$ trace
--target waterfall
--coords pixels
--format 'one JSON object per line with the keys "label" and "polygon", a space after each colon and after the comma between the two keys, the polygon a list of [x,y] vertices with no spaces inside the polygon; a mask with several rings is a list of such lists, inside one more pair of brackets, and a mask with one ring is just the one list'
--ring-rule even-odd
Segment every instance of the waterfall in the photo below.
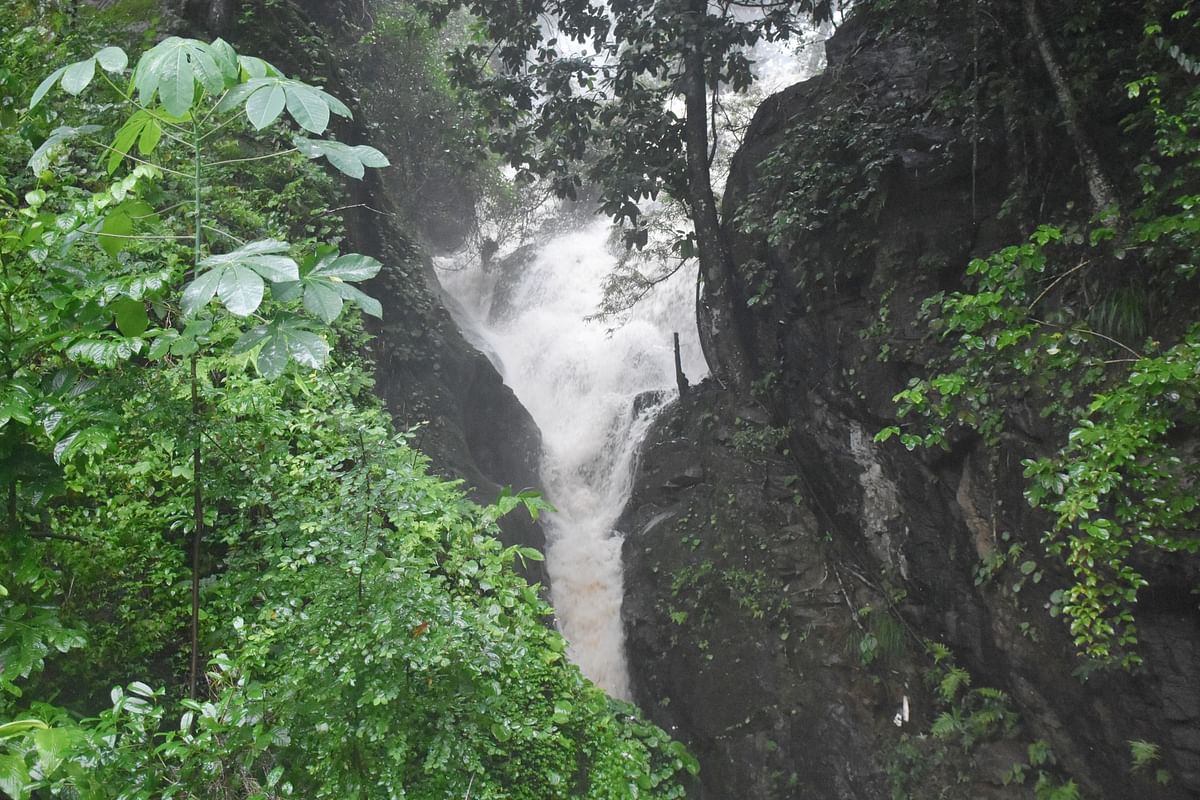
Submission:
{"label": "waterfall", "polygon": [[637,449],[656,413],[677,394],[672,334],[679,332],[684,372],[694,384],[707,374],[697,335],[694,311],[695,271],[683,269],[637,304],[627,322],[610,331],[607,324],[584,319],[596,312],[604,280],[617,262],[608,244],[610,224],[602,218],[568,219],[574,227],[490,265],[441,261],[439,275],[459,327],[489,358],[542,430],[541,475],[548,499],[558,511],[546,516],[547,566],[558,627],[569,643],[568,655],[590,679],[614,697],[630,699],[620,608],[622,597],[621,539],[613,527],[630,496]]}

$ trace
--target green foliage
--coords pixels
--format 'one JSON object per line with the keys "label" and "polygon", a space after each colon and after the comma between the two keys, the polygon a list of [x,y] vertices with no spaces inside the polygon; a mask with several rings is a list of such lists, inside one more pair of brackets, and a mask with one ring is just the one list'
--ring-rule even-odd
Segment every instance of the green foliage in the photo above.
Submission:
{"label": "green foliage", "polygon": [[902,625],[890,613],[876,609],[869,605],[855,610],[855,616],[861,628],[858,635],[851,637],[851,643],[863,665],[869,667],[875,665],[886,668],[904,653],[905,631]]}
{"label": "green foliage", "polygon": [[[825,2],[756,4],[753,15],[696,3],[618,4],[606,9],[586,4],[531,3],[515,9],[512,4],[490,0],[424,0],[418,5],[440,24],[461,8],[478,19],[482,35],[459,44],[451,55],[451,76],[461,85],[471,87],[494,131],[490,145],[511,163],[520,181],[547,180],[558,195],[573,198],[586,179],[601,188],[601,209],[618,222],[630,222],[629,244],[647,245],[648,231],[640,226],[639,201],[666,194],[695,207],[688,185],[685,137],[686,114],[679,113],[679,101],[691,80],[699,80],[702,90],[723,85],[741,93],[755,81],[747,49],[760,40],[792,37],[809,18],[829,18],[832,6]],[[701,54],[699,75],[687,60],[689,53]],[[691,122],[706,130],[707,114]]]}
{"label": "green foliage", "polygon": [[[975,766],[974,755],[984,743],[1021,739],[1022,731],[1018,715],[1007,693],[992,687],[972,687],[971,675],[955,663],[950,649],[941,643],[927,642],[928,652],[933,662],[925,677],[939,710],[926,735],[902,734],[890,757],[888,769],[893,797],[897,800],[938,796],[958,796],[952,788],[979,778],[971,772]],[[1031,788],[1037,800],[1066,800],[1079,797],[1077,784],[1062,775],[1050,746],[1044,740],[1034,740],[1027,745],[1028,759],[1011,767],[1003,777],[1004,785]]]}
{"label": "green foliage", "polygon": [[1091,661],[1134,667],[1140,662],[1133,608],[1147,582],[1141,565],[1160,554],[1200,552],[1200,516],[1192,489],[1197,477],[1195,462],[1180,443],[1200,425],[1194,377],[1200,373],[1200,330],[1193,317],[1152,325],[1150,310],[1156,298],[1194,293],[1195,255],[1200,249],[1196,189],[1200,168],[1200,92],[1190,78],[1191,57],[1170,41],[1196,25],[1188,4],[1165,20],[1146,25],[1147,47],[1140,60],[1141,76],[1127,84],[1130,95],[1145,102],[1125,123],[1143,147],[1135,170],[1141,201],[1124,219],[1095,221],[1091,226],[1040,226],[1027,242],[972,261],[967,269],[969,289],[935,295],[924,304],[932,328],[948,346],[947,355],[895,396],[899,417],[915,416],[920,424],[888,426],[877,439],[896,437],[907,447],[949,445],[970,428],[992,444],[1011,433],[1011,411],[1029,403],[1064,437],[1054,452],[1024,462],[1028,502],[1047,512],[1046,551],[1066,564],[1073,580],[1052,596],[1052,613],[1063,613],[1080,653]]}
{"label": "green foliage", "polygon": [[1144,770],[1160,759],[1160,749],[1158,745],[1144,740],[1130,740],[1128,743],[1130,747],[1130,753],[1134,771]]}
{"label": "green foliage", "polygon": [[757,179],[738,216],[743,232],[763,235],[772,246],[794,247],[797,243],[823,230],[845,230],[860,214],[870,219],[882,204],[880,189],[881,179],[892,154],[888,148],[890,123],[872,117],[865,108],[835,110],[793,125],[777,147],[756,165]]}
{"label": "green foliage", "polygon": [[[374,379],[357,357],[365,342],[357,317],[343,314],[346,305],[380,315],[380,304],[350,285],[377,274],[377,260],[336,250],[337,225],[312,219],[311,209],[333,206],[334,184],[310,167],[311,143],[352,177],[383,159],[376,151],[290,136],[287,125],[319,135],[340,102],[220,43],[168,38],[139,58],[128,83],[107,77],[126,66],[107,48],[50,76],[22,131],[4,130],[6,167],[37,153],[32,172],[5,169],[0,194],[0,484],[8,498],[0,568],[0,790],[16,799],[52,794],[85,798],[470,797],[684,797],[680,776],[697,770],[694,758],[631,708],[606,697],[565,660],[565,643],[546,623],[550,610],[513,569],[513,560],[542,558],[531,548],[503,547],[495,537],[499,517],[523,507],[535,516],[548,508],[533,494],[506,492],[493,507],[471,505],[455,485],[435,477],[369,394]],[[191,698],[184,698],[192,652],[213,655]],[[71,106],[87,125],[61,126],[58,88],[80,94]],[[78,142],[99,150],[99,162],[71,148]],[[32,36],[22,39],[24,58],[43,44]],[[29,95],[40,75],[13,79]]]}

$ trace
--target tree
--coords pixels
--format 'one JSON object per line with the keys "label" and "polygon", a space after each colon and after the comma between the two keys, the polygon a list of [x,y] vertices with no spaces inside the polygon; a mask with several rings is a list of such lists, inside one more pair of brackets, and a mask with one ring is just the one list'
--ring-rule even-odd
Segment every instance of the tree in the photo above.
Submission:
{"label": "tree", "polygon": [[[51,164],[69,143],[83,138],[102,152],[111,176],[129,161],[129,174],[56,214],[45,209],[49,196],[41,189],[28,193],[23,225],[7,235],[4,294],[8,367],[0,379],[0,396],[5,398],[4,423],[14,421],[55,435],[54,460],[61,462],[79,452],[102,450],[113,431],[88,412],[64,423],[79,385],[75,380],[52,381],[49,395],[39,386],[53,343],[66,342],[66,361],[108,368],[136,357],[146,345],[149,359],[176,357],[189,359],[192,432],[191,469],[193,487],[192,568],[191,694],[195,697],[199,667],[199,581],[205,517],[200,366],[203,348],[222,339],[215,326],[240,332],[232,353],[257,352],[256,367],[267,377],[279,377],[290,359],[313,369],[323,366],[330,350],[313,325],[333,323],[347,301],[378,317],[381,305],[349,284],[373,277],[382,265],[371,257],[320,250],[300,268],[288,243],[271,238],[246,242],[223,228],[204,198],[214,170],[298,152],[310,158],[323,157],[345,174],[361,179],[366,167],[387,167],[387,159],[376,149],[295,135],[292,148],[245,157],[221,158],[213,154],[242,115],[254,131],[263,131],[281,120],[285,109],[302,134],[324,135],[333,115],[349,117],[349,108],[323,90],[288,78],[265,60],[238,55],[229,44],[171,37],[142,54],[124,87],[114,82],[128,69],[128,56],[118,47],[105,47],[90,57],[56,69],[33,91],[31,111],[56,87],[78,96],[98,78],[127,112],[110,144],[95,137],[104,131],[102,125],[61,126],[52,131],[28,162],[33,173],[52,175]],[[185,270],[128,267],[115,259],[133,243],[146,238],[158,242],[190,241]],[[28,312],[42,290],[22,277],[41,266],[59,272],[67,299],[55,306],[54,323],[48,326],[45,313]],[[191,229],[146,231],[161,215],[147,200],[162,180],[173,182],[170,208],[186,207]],[[86,272],[76,267],[80,240],[93,238],[105,256]],[[10,480],[10,516],[16,518],[16,481]],[[220,318],[205,310],[215,298],[227,313]],[[243,332],[237,322],[247,318],[260,323]],[[223,244],[215,250],[207,240],[215,235]],[[258,312],[271,299],[269,318]]]}
{"label": "tree", "polygon": [[[350,285],[379,263],[318,244],[343,233],[315,210],[336,204],[337,187],[308,162],[316,154],[354,177],[382,155],[316,136],[343,107],[336,100],[220,43],[169,38],[140,58],[130,81],[112,80],[99,103],[69,101],[51,111],[40,101],[57,85],[72,94],[127,70],[125,54],[112,47],[54,72],[35,93],[34,117],[52,121],[66,109],[86,126],[33,129],[32,143],[5,129],[0,164],[34,153],[34,170],[0,170],[0,468],[0,480],[14,498],[0,544],[0,795],[9,796],[236,798],[417,796],[498,798],[627,797],[632,790],[663,799],[685,796],[679,775],[698,768],[683,747],[593,686],[565,659],[566,643],[545,621],[551,610],[512,565],[541,554],[496,540],[498,518],[522,505],[535,515],[545,506],[532,492],[504,493],[494,506],[477,507],[452,483],[434,476],[373,397],[361,326],[339,313],[347,303],[374,314],[382,309]],[[197,631],[197,580],[204,568],[204,631]],[[12,471],[35,459],[50,475]],[[197,677],[196,653],[215,654]]]}
{"label": "tree", "polygon": [[498,131],[492,145],[507,157],[521,179],[547,178],[561,196],[572,197],[585,180],[600,186],[600,209],[627,228],[627,244],[640,247],[648,242],[638,203],[666,194],[685,205],[693,230],[673,244],[678,254],[698,257],[703,288],[697,307],[703,348],[715,375],[735,387],[748,388],[754,372],[748,320],[736,277],[736,267],[726,238],[711,175],[715,132],[713,96],[722,89],[744,90],[755,81],[748,50],[760,40],[777,41],[797,35],[804,23],[830,19],[833,0],[774,2],[767,0],[660,0],[653,2],[622,0],[598,6],[584,0],[543,0],[515,5],[497,0],[423,0],[422,5],[439,21],[463,7],[480,19],[487,39],[463,47],[451,57],[454,77],[478,92]]}

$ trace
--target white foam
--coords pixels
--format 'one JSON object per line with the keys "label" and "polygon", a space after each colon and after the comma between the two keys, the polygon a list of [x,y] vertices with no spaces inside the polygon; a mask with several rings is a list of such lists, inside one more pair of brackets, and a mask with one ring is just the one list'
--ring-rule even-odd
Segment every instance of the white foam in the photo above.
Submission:
{"label": "white foam", "polygon": [[548,499],[559,511],[547,517],[547,565],[559,627],[569,644],[568,655],[589,678],[615,697],[630,698],[620,611],[622,595],[621,542],[613,527],[628,499],[637,449],[660,404],[651,404],[635,417],[633,400],[644,391],[660,391],[663,403],[676,395],[672,333],[679,332],[685,372],[693,383],[707,375],[694,320],[695,271],[683,269],[634,308],[628,323],[609,333],[605,324],[584,320],[597,310],[604,280],[617,261],[608,248],[610,225],[598,217],[573,232],[549,239],[513,276],[471,265],[439,271],[444,288],[457,300],[457,321],[487,354],[542,430],[544,449],[541,472]]}

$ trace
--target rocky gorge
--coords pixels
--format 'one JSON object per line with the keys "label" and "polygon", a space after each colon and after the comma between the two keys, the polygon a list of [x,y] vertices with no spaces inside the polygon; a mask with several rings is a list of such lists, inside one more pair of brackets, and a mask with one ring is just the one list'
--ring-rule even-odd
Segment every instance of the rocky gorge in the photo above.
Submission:
{"label": "rocky gorge", "polygon": [[[723,198],[723,230],[737,262],[740,296],[756,302],[739,310],[758,370],[751,388],[705,381],[660,413],[641,451],[631,499],[616,528],[624,535],[624,621],[634,700],[648,716],[691,747],[703,766],[695,794],[705,800],[792,798],[1194,797],[1200,790],[1200,636],[1194,557],[1145,565],[1152,587],[1138,599],[1142,667],[1134,672],[1093,668],[1079,659],[1065,625],[1047,613],[1067,571],[1039,545],[1048,520],[1026,503],[1022,461],[1046,452],[1063,431],[1039,416],[1039,388],[1013,383],[1004,394],[1013,423],[998,440],[959,430],[944,449],[910,449],[874,437],[897,419],[893,396],[944,354],[947,345],[929,330],[922,308],[927,297],[962,288],[965,264],[1025,238],[1036,223],[1088,205],[1087,180],[1017,3],[863,4],[828,41],[826,72],[765,99],[744,137]],[[453,327],[422,244],[448,250],[461,243],[450,220],[468,216],[475,197],[443,174],[420,174],[415,160],[354,189],[349,221],[356,247],[390,265],[373,290],[388,310],[387,322],[373,331],[380,395],[402,427],[424,422],[416,440],[438,465],[491,499],[502,485],[536,486],[541,434],[496,371]],[[279,42],[315,36],[327,77],[360,97],[358,131],[380,149],[403,153],[411,144],[394,139],[391,68],[382,54],[367,60],[354,49],[367,4],[291,3],[270,18]],[[1136,15],[1112,10],[1098,45],[1060,26],[1054,45],[1094,67],[1096,48],[1138,48]],[[1122,105],[1096,93],[1085,112],[1101,159],[1119,165]],[[231,3],[188,3],[179,13],[210,33],[254,36]],[[517,521],[507,532],[512,541],[542,546],[541,530]],[[1153,743],[1157,761],[1148,771],[1130,756],[1133,742]],[[983,90],[980,75],[1004,76]]]}
{"label": "rocky gorge", "polygon": [[[1083,669],[1062,623],[1046,614],[1062,568],[1043,556],[1025,568],[1008,557],[1014,544],[1035,555],[1048,521],[1025,502],[1022,463],[1053,441],[1053,427],[1039,419],[1034,388],[1014,386],[1009,414],[1020,422],[998,443],[964,433],[943,449],[915,450],[873,439],[897,414],[891,398],[945,349],[921,317],[923,299],[958,286],[966,262],[1020,239],[1028,218],[1006,205],[1015,171],[1039,183],[1039,211],[1084,202],[1081,178],[1057,171],[1075,159],[1069,140],[1054,126],[1031,135],[1001,109],[975,121],[938,109],[970,82],[971,69],[1004,71],[1014,82],[1045,86],[1032,46],[1008,40],[981,47],[969,4],[948,4],[937,18],[913,18],[894,28],[868,9],[851,17],[828,43],[826,73],[770,97],[760,107],[736,158],[725,199],[726,234],[733,241],[745,296],[765,298],[753,313],[754,349],[763,370],[756,391],[738,394],[707,383],[664,413],[646,440],[634,493],[623,519],[630,657],[638,700],[653,718],[696,749],[703,765],[701,798],[1067,797],[1189,797],[1200,791],[1200,620],[1195,612],[1195,560],[1159,566],[1137,610],[1146,663],[1136,674]],[[798,195],[824,216],[792,219],[784,238],[749,224],[754,206],[788,214]],[[1162,786],[1134,769],[1128,752],[1132,741],[1157,741],[1172,779]],[[1097,108],[1094,130],[1110,146],[1118,114]],[[975,695],[946,690],[949,675],[968,676]],[[771,177],[782,151],[799,175]],[[1051,793],[1069,778],[1081,795]]]}

